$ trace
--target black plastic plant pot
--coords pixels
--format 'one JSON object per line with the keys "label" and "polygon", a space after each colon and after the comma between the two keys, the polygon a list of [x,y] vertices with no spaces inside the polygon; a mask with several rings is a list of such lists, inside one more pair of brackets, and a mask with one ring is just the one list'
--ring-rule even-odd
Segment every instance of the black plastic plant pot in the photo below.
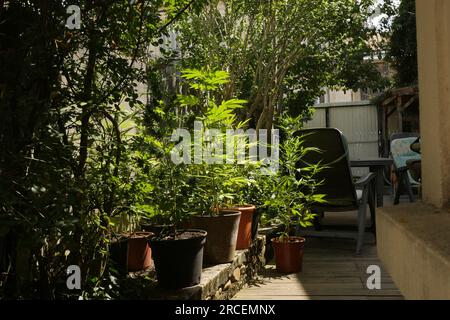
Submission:
{"label": "black plastic plant pot", "polygon": [[168,289],[177,289],[194,286],[200,283],[203,263],[203,251],[206,241],[207,231],[190,229],[178,231],[176,239],[162,239],[152,238],[150,241],[150,246],[152,250],[158,282],[160,287]]}
{"label": "black plastic plant pot", "polygon": [[252,238],[253,242],[257,237],[258,233],[259,224],[261,213],[261,209],[258,207],[256,207],[256,210],[252,218]]}
{"label": "black plastic plant pot", "polygon": [[239,211],[223,209],[219,215],[215,216],[192,216],[192,225],[194,229],[206,230],[208,234],[205,246],[204,265],[213,265],[231,262],[235,255],[239,225],[241,213]]}
{"label": "black plastic plant pot", "polygon": [[111,243],[110,248],[110,256],[115,268],[119,273],[119,274],[123,275],[127,274],[128,270],[127,268],[128,262],[128,241],[126,238],[122,237],[121,238],[113,240]]}

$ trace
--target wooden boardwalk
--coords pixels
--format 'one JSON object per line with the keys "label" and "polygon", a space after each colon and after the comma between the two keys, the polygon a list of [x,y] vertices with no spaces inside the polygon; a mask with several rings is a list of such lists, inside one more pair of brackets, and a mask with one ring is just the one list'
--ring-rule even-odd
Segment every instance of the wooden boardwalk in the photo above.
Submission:
{"label": "wooden boardwalk", "polygon": [[[305,300],[338,299],[364,300],[379,299],[404,299],[377,257],[376,246],[373,238],[370,234],[361,256],[354,255],[356,241],[341,239],[308,238],[305,247],[303,272],[298,274],[284,275],[276,272],[273,262],[269,263],[259,278],[250,285],[239,292],[233,299],[242,300]],[[366,285],[369,275],[366,268],[370,265],[378,265],[381,269],[381,290],[369,290]]]}

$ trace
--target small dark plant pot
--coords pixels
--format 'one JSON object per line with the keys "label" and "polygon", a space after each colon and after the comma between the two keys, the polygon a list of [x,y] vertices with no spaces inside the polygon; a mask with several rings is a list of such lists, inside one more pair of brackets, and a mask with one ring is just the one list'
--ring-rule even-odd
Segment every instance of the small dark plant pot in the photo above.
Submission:
{"label": "small dark plant pot", "polygon": [[111,242],[110,249],[110,258],[112,263],[114,267],[121,275],[125,275],[128,271],[128,241],[126,237],[120,237],[122,238],[115,239]]}
{"label": "small dark plant pot", "polygon": [[277,238],[272,239],[272,243],[274,250],[275,254],[276,266],[277,271],[283,273],[297,273],[302,271],[303,256],[304,248],[305,238],[299,237],[289,237],[289,241],[281,241]]}
{"label": "small dark plant pot", "polygon": [[203,251],[206,240],[207,232],[202,230],[179,230],[177,234],[176,238],[160,239],[155,237],[150,240],[150,245],[152,249],[159,286],[168,289],[176,289],[193,286],[199,284],[201,280],[202,267],[203,261]]}
{"label": "small dark plant pot", "polygon": [[239,228],[238,232],[236,248],[238,250],[244,250],[250,247],[252,240],[252,225],[253,217],[256,211],[256,207],[253,205],[239,205],[239,206],[228,208],[231,210],[236,210],[241,212],[241,216],[239,224]]}
{"label": "small dark plant pot", "polygon": [[149,244],[149,239],[155,235],[150,232],[136,232],[128,236],[128,271],[133,272],[148,269],[152,264],[152,259],[151,250]]}
{"label": "small dark plant pot", "polygon": [[151,250],[148,241],[153,235],[153,233],[147,232],[140,232],[132,234],[122,234],[119,238],[112,240],[110,248],[110,257],[116,270],[123,275],[129,272],[137,271],[145,269],[152,265],[152,261]]}
{"label": "small dark plant pot", "polygon": [[197,229],[206,230],[208,234],[205,249],[205,256],[204,260],[205,264],[214,264],[227,263],[233,260],[235,254],[239,223],[241,214],[239,211],[231,210],[222,210],[218,216],[196,216],[192,217],[192,226]]}
{"label": "small dark plant pot", "polygon": [[277,238],[279,233],[283,231],[285,226],[281,225],[274,225],[276,226],[263,227],[259,228],[258,233],[264,235],[266,239],[265,244],[265,251],[264,256],[266,261],[271,261],[274,257],[274,251],[272,243],[272,239]]}
{"label": "small dark plant pot", "polygon": [[258,234],[259,224],[261,213],[259,208],[256,208],[256,210],[253,215],[252,222],[252,233],[251,238],[252,236],[252,241],[256,240]]}

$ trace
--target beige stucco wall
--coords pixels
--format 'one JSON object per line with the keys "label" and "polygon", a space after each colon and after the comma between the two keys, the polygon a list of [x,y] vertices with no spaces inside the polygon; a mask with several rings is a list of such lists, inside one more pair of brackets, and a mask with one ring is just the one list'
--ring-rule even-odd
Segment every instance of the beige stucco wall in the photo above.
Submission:
{"label": "beige stucco wall", "polygon": [[376,213],[377,235],[377,245],[378,255],[394,281],[406,299],[450,299],[450,232],[450,213],[446,210],[436,210],[433,206],[417,203],[381,208]]}
{"label": "beige stucco wall", "polygon": [[423,201],[439,207],[448,207],[450,196],[450,0],[416,0],[417,16],[420,96],[422,149],[423,158],[422,167],[423,189]]}
{"label": "beige stucco wall", "polygon": [[379,257],[391,275],[394,281],[407,299],[450,299],[450,211],[449,207],[450,197],[450,0],[416,0],[417,18],[420,98],[420,121],[422,141],[422,157],[423,203],[405,204],[391,207],[379,208],[376,215],[377,223],[377,246]]}

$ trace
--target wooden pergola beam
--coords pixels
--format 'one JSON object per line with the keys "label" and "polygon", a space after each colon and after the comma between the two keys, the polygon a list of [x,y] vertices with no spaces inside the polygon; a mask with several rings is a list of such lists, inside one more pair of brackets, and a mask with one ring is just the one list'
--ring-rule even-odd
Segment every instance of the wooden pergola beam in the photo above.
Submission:
{"label": "wooden pergola beam", "polygon": [[399,96],[397,98],[397,104],[398,118],[399,132],[403,132],[403,113],[402,102],[402,98],[403,97]]}
{"label": "wooden pergola beam", "polygon": [[412,96],[416,99],[418,95],[418,88],[416,87],[403,87],[405,88],[401,88],[388,91],[386,94],[389,95],[381,104],[384,108],[385,107],[389,105],[400,97],[407,96]]}
{"label": "wooden pergola beam", "polygon": [[389,98],[384,101],[383,101],[382,105],[384,106],[388,106],[390,104],[395,100],[397,99],[397,96],[395,95]]}
{"label": "wooden pergola beam", "polygon": [[405,110],[413,104],[418,98],[418,96],[413,96],[405,105],[404,104],[402,108],[404,112],[404,110]]}
{"label": "wooden pergola beam", "polygon": [[414,95],[418,93],[418,88],[416,87],[403,87],[405,88],[401,88],[392,90],[392,94],[397,95]]}

